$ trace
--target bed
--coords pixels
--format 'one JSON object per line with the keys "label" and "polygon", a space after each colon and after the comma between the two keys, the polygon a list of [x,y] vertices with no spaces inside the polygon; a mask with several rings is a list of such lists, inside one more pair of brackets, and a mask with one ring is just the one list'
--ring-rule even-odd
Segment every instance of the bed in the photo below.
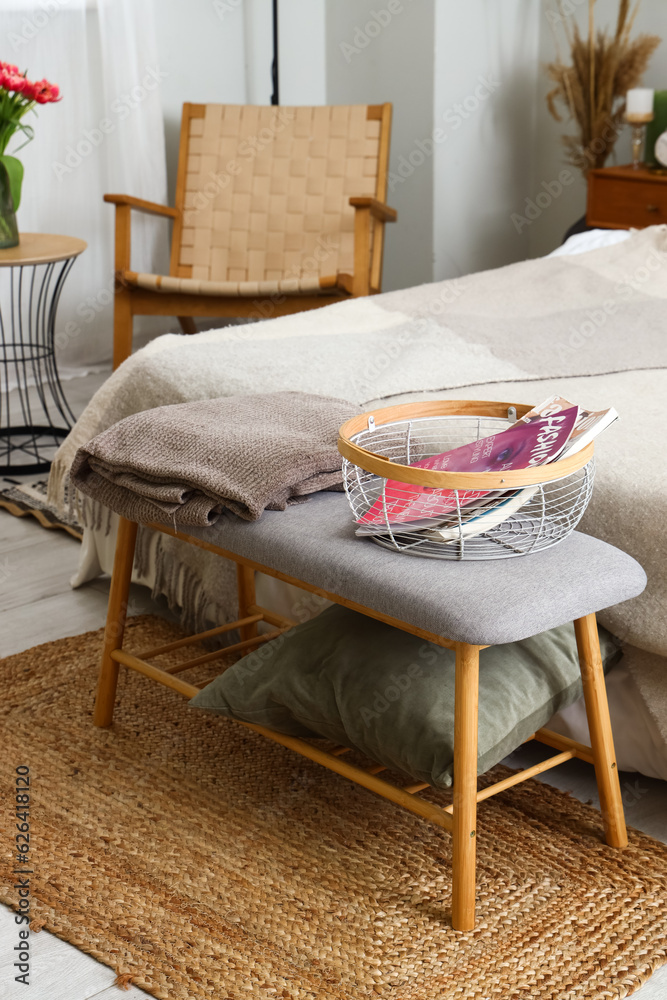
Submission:
{"label": "bed", "polygon": [[[667,576],[664,566],[667,494],[664,430],[666,422],[667,368],[667,226],[630,233],[596,231],[574,237],[551,257],[442,282],[333,305],[312,313],[207,332],[188,339],[172,335],[158,338],[126,362],[98,391],[56,457],[50,483],[51,498],[62,504],[67,473],[78,446],[122,417],[153,406],[243,392],[294,389],[347,398],[367,408],[431,398],[499,399],[532,404],[556,391],[593,409],[613,405],[623,418],[598,441],[596,490],[580,528],[630,552],[647,570],[650,585],[642,596],[599,615],[600,621],[625,643],[625,656],[607,679],[619,767],[667,780]],[[190,626],[233,619],[234,569],[222,561],[168,537],[142,533],[134,578],[164,596]],[[75,587],[112,568],[115,531],[114,516],[85,502],[81,509],[87,527]],[[322,610],[321,600],[268,578],[258,579],[258,601],[301,622]],[[549,727],[587,744],[585,713],[578,702],[553,720]]]}

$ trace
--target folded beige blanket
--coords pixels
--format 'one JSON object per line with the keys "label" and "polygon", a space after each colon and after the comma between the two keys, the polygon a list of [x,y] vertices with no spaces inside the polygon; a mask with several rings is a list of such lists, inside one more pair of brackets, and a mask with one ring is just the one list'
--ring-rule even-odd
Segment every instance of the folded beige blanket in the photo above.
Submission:
{"label": "folded beige blanket", "polygon": [[78,450],[70,473],[75,488],[126,518],[141,523],[159,522],[174,525],[212,525],[225,508],[248,520],[257,520],[265,509],[281,510],[312,492],[336,488],[342,483],[341,458],[337,448],[338,428],[360,408],[344,400],[296,392],[279,392],[194,401],[146,410],[119,421]]}

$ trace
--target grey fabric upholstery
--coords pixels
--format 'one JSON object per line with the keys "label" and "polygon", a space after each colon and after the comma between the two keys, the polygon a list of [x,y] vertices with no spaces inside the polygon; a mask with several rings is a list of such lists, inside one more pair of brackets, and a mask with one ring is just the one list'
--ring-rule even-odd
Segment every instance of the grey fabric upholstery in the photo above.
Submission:
{"label": "grey fabric upholstery", "polygon": [[317,587],[361,606],[454,641],[485,645],[521,640],[639,595],[647,585],[644,570],[633,558],[605,542],[577,532],[551,549],[522,557],[476,562],[434,560],[391,552],[366,539],[355,537],[352,515],[345,495],[321,493],[284,511],[265,511],[259,521],[249,523],[225,514],[213,527],[191,529],[187,534]]}

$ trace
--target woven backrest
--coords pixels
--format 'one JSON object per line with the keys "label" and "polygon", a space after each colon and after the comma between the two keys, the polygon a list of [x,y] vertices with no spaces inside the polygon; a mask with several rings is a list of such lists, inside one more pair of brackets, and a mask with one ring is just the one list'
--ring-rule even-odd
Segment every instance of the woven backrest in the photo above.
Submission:
{"label": "woven backrest", "polygon": [[353,272],[354,211],[348,203],[351,196],[372,196],[385,199],[390,115],[390,106],[345,106],[289,107],[184,104],[175,206],[183,215],[175,222],[170,274],[204,280],[269,281],[287,277],[324,276]]}

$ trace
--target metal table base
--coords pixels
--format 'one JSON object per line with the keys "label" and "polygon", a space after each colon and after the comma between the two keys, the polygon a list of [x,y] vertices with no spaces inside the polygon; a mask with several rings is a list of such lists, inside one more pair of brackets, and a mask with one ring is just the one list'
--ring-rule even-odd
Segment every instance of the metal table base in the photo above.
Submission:
{"label": "metal table base", "polygon": [[54,451],[72,427],[75,418],[66,400],[59,377],[55,354],[55,326],[57,307],[66,278],[76,258],[76,252],[69,257],[43,261],[26,259],[6,260],[0,271],[0,475],[44,473],[49,471]]}

